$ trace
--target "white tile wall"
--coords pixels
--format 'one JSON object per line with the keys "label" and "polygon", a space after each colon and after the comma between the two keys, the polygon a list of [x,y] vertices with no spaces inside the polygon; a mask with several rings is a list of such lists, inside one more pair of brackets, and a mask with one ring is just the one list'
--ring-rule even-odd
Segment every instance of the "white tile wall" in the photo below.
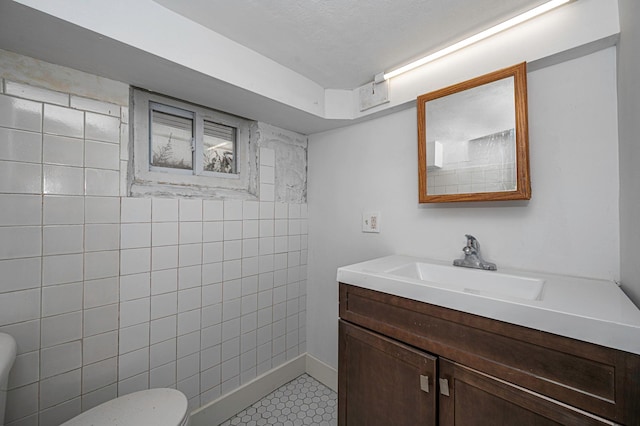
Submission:
{"label": "white tile wall", "polygon": [[13,335],[18,341],[18,358],[10,379],[7,420],[12,425],[54,425],[109,399],[137,390],[161,386],[175,387],[187,394],[191,408],[200,406],[305,351],[306,207],[275,202],[276,157],[273,149],[260,150],[261,201],[234,201],[159,198],[149,199],[120,197],[127,160],[128,107],[8,81],[6,93],[0,95],[0,275],[5,278],[0,286],[0,329]]}

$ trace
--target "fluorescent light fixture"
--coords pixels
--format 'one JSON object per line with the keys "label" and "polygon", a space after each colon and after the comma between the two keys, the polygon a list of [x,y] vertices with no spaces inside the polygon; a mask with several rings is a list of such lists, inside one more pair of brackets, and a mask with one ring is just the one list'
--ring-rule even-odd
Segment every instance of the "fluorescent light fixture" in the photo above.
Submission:
{"label": "fluorescent light fixture", "polygon": [[[533,18],[565,4],[573,0],[553,0],[546,3],[508,20],[483,31],[463,40],[418,60],[389,72],[383,74],[384,81],[440,58],[469,46],[522,23]],[[380,78],[376,76],[377,81]]]}

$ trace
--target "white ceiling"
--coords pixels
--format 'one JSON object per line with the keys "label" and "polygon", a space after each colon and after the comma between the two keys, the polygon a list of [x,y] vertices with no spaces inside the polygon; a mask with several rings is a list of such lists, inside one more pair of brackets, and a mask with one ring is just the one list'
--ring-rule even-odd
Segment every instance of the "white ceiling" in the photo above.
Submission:
{"label": "white ceiling", "polygon": [[235,0],[231,1],[201,0],[153,0],[158,3],[305,76],[326,88],[341,89],[353,89],[373,80],[375,74],[403,65],[428,53],[546,2],[546,0],[370,0],[366,1],[344,0]]}
{"label": "white ceiling", "polygon": [[[343,126],[392,112],[402,104],[355,118],[351,112],[351,91],[373,80],[374,74],[390,70],[547,1],[543,0],[290,0],[118,0],[86,2],[79,0],[60,0],[53,2],[42,0],[0,0],[0,48],[108,78],[305,134],[311,134]],[[274,61],[291,76],[311,83],[318,96],[329,96],[342,91],[338,98],[331,98],[333,108],[339,105],[341,110],[327,113],[322,103],[307,92],[295,92],[300,85],[285,79],[275,80],[258,65],[248,70],[226,62],[227,77],[217,77],[215,57],[206,57],[215,74],[175,59],[152,53],[143,46],[127,43],[111,34],[135,37],[154,27],[146,13],[158,14],[158,8],[169,21],[174,18],[185,28],[184,21],[227,39],[265,61],[257,60],[256,64]],[[159,39],[172,34],[170,22],[159,32],[148,33]],[[97,20],[103,25],[83,26],[84,17]],[[195,40],[189,52],[204,48],[202,40]],[[247,53],[238,51],[237,63],[246,63]],[[244,84],[233,81],[233,74],[240,75]],[[269,87],[269,94],[255,88]]]}

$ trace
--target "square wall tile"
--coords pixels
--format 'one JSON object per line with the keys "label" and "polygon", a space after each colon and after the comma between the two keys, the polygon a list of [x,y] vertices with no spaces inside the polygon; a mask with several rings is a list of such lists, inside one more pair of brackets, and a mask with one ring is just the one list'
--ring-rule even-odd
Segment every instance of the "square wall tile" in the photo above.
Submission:
{"label": "square wall tile", "polygon": [[232,241],[225,241],[223,245],[223,252],[224,260],[233,260],[242,258],[242,240],[236,240]]}
{"label": "square wall tile", "polygon": [[177,336],[177,316],[170,316],[151,321],[150,338],[150,343],[153,344],[161,342],[168,339],[173,338]]}
{"label": "square wall tile", "polygon": [[40,405],[41,409],[51,407],[79,396],[81,393],[81,369],[77,369],[72,371],[46,379],[40,381]]}
{"label": "square wall tile", "polygon": [[140,273],[141,274],[124,275],[120,276],[120,301],[125,301],[143,298],[150,296],[150,272]]}
{"label": "square wall tile", "polygon": [[198,243],[202,242],[202,222],[181,222],[179,225],[179,244],[189,244]]}
{"label": "square wall tile", "polygon": [[203,222],[203,242],[214,242],[223,241],[224,237],[224,222],[221,221],[217,222]]}
{"label": "square wall tile", "polygon": [[136,249],[120,250],[120,271],[121,275],[135,274],[136,273],[147,272],[151,270],[151,248],[138,248]]}
{"label": "square wall tile", "polygon": [[259,228],[260,220],[244,220],[243,225],[242,234],[244,239],[251,238],[255,238],[259,237]]}
{"label": "square wall tile", "polygon": [[120,249],[129,249],[136,248],[151,247],[151,223],[123,223],[120,227]]}
{"label": "square wall tile", "polygon": [[198,265],[179,268],[178,273],[178,286],[179,290],[195,287],[199,287],[202,283],[202,266],[198,264]]}
{"label": "square wall tile", "polygon": [[42,166],[38,164],[11,162],[7,161],[0,161],[0,193],[27,193],[38,194],[42,192]]}
{"label": "square wall tile", "polygon": [[121,381],[126,378],[148,371],[149,367],[149,349],[142,349],[119,356],[118,363],[118,379]]}
{"label": "square wall tile", "polygon": [[[155,344],[150,347],[150,368],[154,369],[153,368],[176,361],[177,344],[175,338],[174,338]],[[175,369],[175,364],[173,366]]]}
{"label": "square wall tile", "polygon": [[179,266],[181,267],[201,265],[202,261],[202,244],[187,244],[179,246]]}
{"label": "square wall tile", "polygon": [[120,247],[120,240],[119,236],[120,232],[120,226],[116,224],[87,224],[84,228],[84,236],[85,240],[84,245],[84,250],[88,252],[97,251],[101,251],[118,250]]}
{"label": "square wall tile", "polygon": [[120,195],[120,173],[116,170],[109,170],[86,168],[85,171],[85,193],[89,196],[112,196],[116,197]]}
{"label": "square wall tile", "polygon": [[50,377],[73,370],[80,368],[82,365],[82,346],[80,341],[76,341],[48,348],[42,349],[41,354],[40,374],[41,379]]}
{"label": "square wall tile", "polygon": [[86,365],[91,364],[106,359],[117,356],[118,352],[118,331],[114,331],[83,338],[83,364]]}
{"label": "square wall tile", "polygon": [[80,225],[84,223],[84,212],[85,202],[84,197],[80,196],[75,197],[71,197],[52,195],[45,195],[43,201],[43,221],[44,225]]}
{"label": "square wall tile", "polygon": [[114,383],[117,381],[117,358],[114,357],[86,366],[82,370],[82,392],[86,393],[94,391]]}
{"label": "square wall tile", "polygon": [[205,264],[217,262],[221,262],[223,259],[223,242],[213,242],[211,243],[204,243],[202,251],[202,262]]}
{"label": "square wall tile", "polygon": [[118,144],[87,140],[85,143],[85,148],[84,163],[86,167],[101,169],[119,170],[120,163],[119,148]]}
{"label": "square wall tile", "polygon": [[203,200],[203,221],[222,221],[224,218],[224,206],[223,201],[217,200]]}
{"label": "square wall tile", "polygon": [[83,334],[85,337],[108,332],[118,329],[118,304],[110,305],[83,310],[83,321],[79,323],[83,326]]}
{"label": "square wall tile", "polygon": [[82,253],[84,249],[84,227],[81,225],[57,225],[53,226],[47,226],[43,227],[43,255],[69,254],[78,253]]}
{"label": "square wall tile", "polygon": [[199,352],[201,347],[201,331],[195,331],[195,332],[180,336],[177,340],[177,357],[179,358]]}
{"label": "square wall tile", "polygon": [[122,328],[150,321],[150,298],[143,298],[130,301],[121,302],[120,307],[120,327]]}
{"label": "square wall tile", "polygon": [[119,354],[122,354],[147,347],[149,347],[149,336],[150,326],[149,322],[139,324],[129,327],[120,328],[119,333]]}
{"label": "square wall tile", "polygon": [[201,306],[201,287],[189,288],[191,289],[180,290],[178,293],[178,312],[184,312],[200,308]]}
{"label": "square wall tile", "polygon": [[0,146],[0,160],[35,163],[40,163],[42,160],[42,135],[38,133],[5,128],[0,128],[0,138],[3,142]]}
{"label": "square wall tile", "polygon": [[157,271],[153,271],[151,274],[151,294],[154,295],[177,291],[178,285],[178,272],[176,268],[172,269],[169,269]]}
{"label": "square wall tile", "polygon": [[151,222],[151,199],[145,198],[135,198],[128,197],[122,198],[121,207],[121,219],[122,223],[144,222],[142,223]]}
{"label": "square wall tile", "polygon": [[85,135],[86,139],[109,142],[117,144],[119,143],[120,129],[120,121],[119,117],[115,117],[87,112],[85,115],[85,122],[86,126]]}
{"label": "square wall tile", "polygon": [[171,292],[162,294],[151,296],[151,320],[165,317],[175,315],[177,314],[177,292]]}
{"label": "square wall tile", "polygon": [[39,318],[40,312],[40,293],[39,289],[32,289],[6,293],[0,293],[0,326],[31,320]]}
{"label": "square wall tile", "polygon": [[[158,246],[177,245],[179,240],[178,236],[179,234],[179,226],[178,222],[163,222],[159,223],[152,223],[152,246]],[[195,224],[199,224],[198,222],[194,222]],[[187,222],[190,224],[192,222]]]}
{"label": "square wall tile", "polygon": [[50,134],[80,138],[84,138],[84,112],[68,108],[45,104],[44,107],[43,132]]}
{"label": "square wall tile", "polygon": [[48,285],[69,283],[82,281],[82,254],[66,254],[68,255],[52,256],[46,256],[42,258],[42,285]]}
{"label": "square wall tile", "polygon": [[232,200],[230,201],[224,201],[224,221],[233,220],[243,220],[243,201],[238,201]]}
{"label": "square wall tile", "polygon": [[28,258],[9,260],[0,260],[0,277],[2,277],[3,283],[0,292],[1,293],[40,287],[41,279],[41,259],[37,257],[32,258]]}
{"label": "square wall tile", "polygon": [[43,348],[57,345],[73,341],[78,340],[82,337],[82,311],[74,312],[50,317],[42,321],[41,328],[41,344]]}
{"label": "square wall tile", "polygon": [[119,272],[119,262],[118,251],[112,251],[84,252],[84,278],[87,280],[97,279],[118,276]]}
{"label": "square wall tile", "polygon": [[120,224],[120,199],[116,197],[85,197],[85,219],[86,223]]}
{"label": "square wall tile", "polygon": [[85,281],[84,286],[84,297],[83,306],[85,309],[113,304],[119,302],[119,282],[118,277],[111,277],[102,279]]}
{"label": "square wall tile", "polygon": [[274,219],[274,202],[260,201],[259,204],[260,204],[259,219]]}
{"label": "square wall tile", "polygon": [[178,199],[174,199],[154,198],[152,201],[152,222],[167,222],[178,221]]}
{"label": "square wall tile", "polygon": [[42,128],[42,103],[16,98],[10,96],[0,95],[0,127],[3,127],[40,132]]}
{"label": "square wall tile", "polygon": [[202,221],[203,215],[203,205],[202,200],[190,199],[179,199],[179,221]]}
{"label": "square wall tile", "polygon": [[177,335],[179,336],[193,332],[201,328],[200,317],[200,310],[194,310],[178,314],[178,318]]}
{"label": "square wall tile", "polygon": [[243,201],[243,220],[252,220],[259,219],[259,210],[260,204],[256,201]]}
{"label": "square wall tile", "polygon": [[64,195],[84,195],[84,173],[82,168],[76,167],[59,166],[53,165],[43,165],[43,190],[45,194]]}
{"label": "square wall tile", "polygon": [[202,284],[204,285],[217,283],[221,283],[223,279],[223,265],[220,261],[216,263],[204,264],[202,266]]}
{"label": "square wall tile", "polygon": [[51,164],[71,166],[82,167],[84,163],[84,141],[80,138],[74,138],[62,136],[50,135],[43,135],[42,150],[42,161],[46,164]]}
{"label": "square wall tile", "polygon": [[45,317],[83,310],[83,284],[79,282],[77,283],[65,284],[42,287],[42,316]]}
{"label": "square wall tile", "polygon": [[178,267],[178,246],[174,245],[170,246],[153,247],[151,252],[152,260],[152,271],[167,269],[174,269]]}

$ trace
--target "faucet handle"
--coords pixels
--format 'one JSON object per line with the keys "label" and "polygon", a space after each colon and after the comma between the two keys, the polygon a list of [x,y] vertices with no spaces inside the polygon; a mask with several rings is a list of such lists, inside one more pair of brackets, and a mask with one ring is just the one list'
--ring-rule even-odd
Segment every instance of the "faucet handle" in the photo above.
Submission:
{"label": "faucet handle", "polygon": [[469,234],[465,234],[465,236],[467,239],[467,246],[476,250],[479,250],[479,243],[477,239],[473,236]]}

